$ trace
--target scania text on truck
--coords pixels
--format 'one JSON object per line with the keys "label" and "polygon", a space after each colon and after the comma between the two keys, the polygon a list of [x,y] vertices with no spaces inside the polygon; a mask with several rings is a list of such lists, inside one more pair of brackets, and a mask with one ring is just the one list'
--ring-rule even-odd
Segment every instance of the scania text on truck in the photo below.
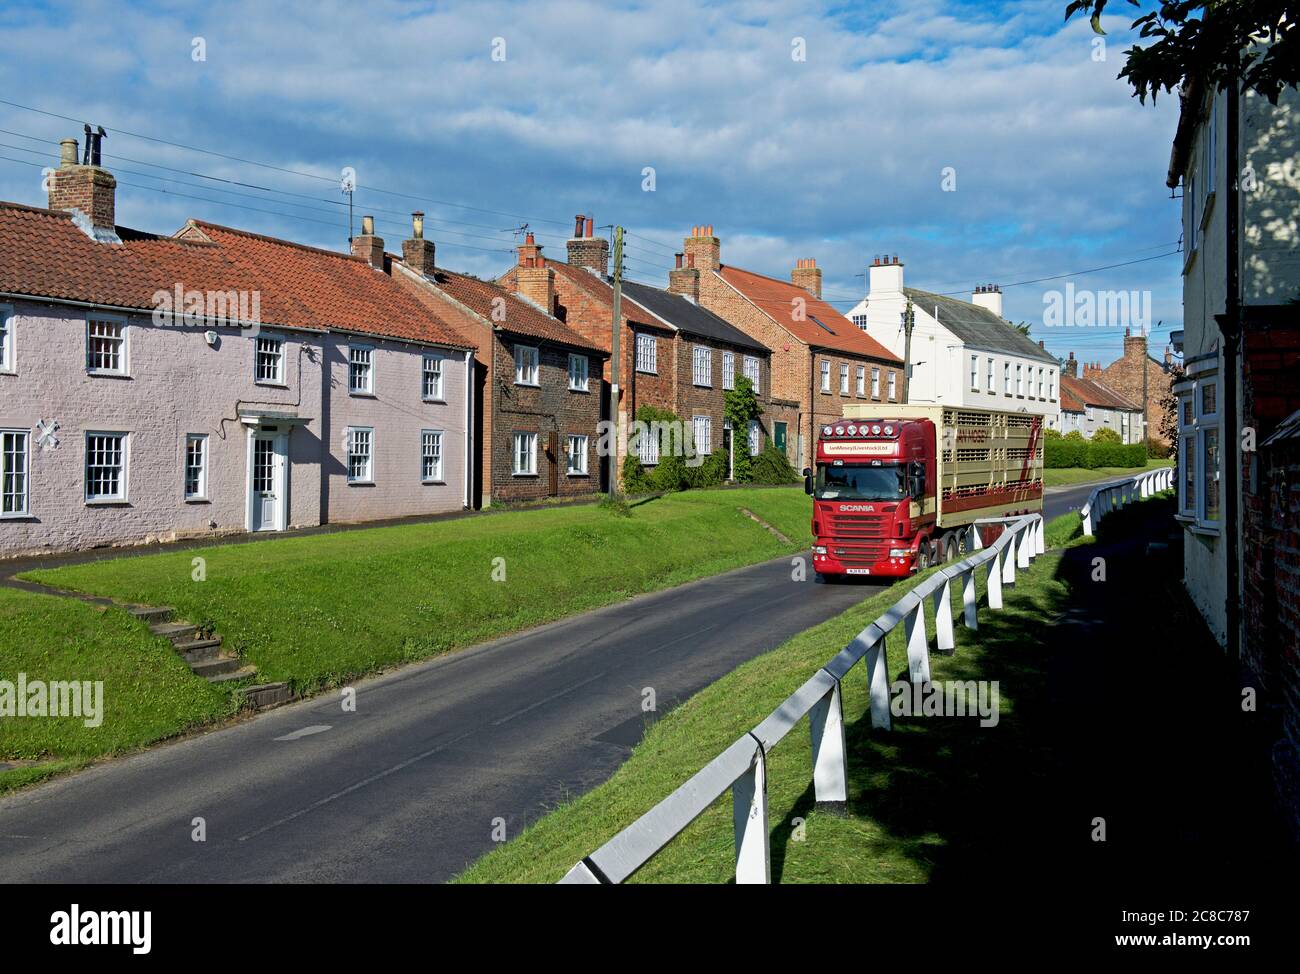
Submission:
{"label": "scania text on truck", "polygon": [[[1042,510],[1043,478],[1042,417],[1028,413],[945,406],[847,405],[840,421],[821,426],[816,444],[815,469],[804,469],[806,491],[813,496],[814,570],[821,575],[859,575],[901,577],[965,553],[966,527],[979,518],[1007,517]],[[990,542],[995,535],[989,531],[982,535]]]}

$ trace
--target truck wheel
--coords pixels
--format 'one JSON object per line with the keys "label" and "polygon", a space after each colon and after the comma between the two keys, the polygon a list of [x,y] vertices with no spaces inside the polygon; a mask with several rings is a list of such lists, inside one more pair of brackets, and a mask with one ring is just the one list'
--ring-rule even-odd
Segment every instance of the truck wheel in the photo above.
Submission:
{"label": "truck wheel", "polygon": [[955,536],[951,534],[946,537],[944,548],[944,562],[951,562],[956,560],[958,553],[958,542]]}
{"label": "truck wheel", "polygon": [[918,573],[924,571],[929,567],[931,562],[930,547],[929,543],[922,543],[918,549],[916,560],[916,569]]}

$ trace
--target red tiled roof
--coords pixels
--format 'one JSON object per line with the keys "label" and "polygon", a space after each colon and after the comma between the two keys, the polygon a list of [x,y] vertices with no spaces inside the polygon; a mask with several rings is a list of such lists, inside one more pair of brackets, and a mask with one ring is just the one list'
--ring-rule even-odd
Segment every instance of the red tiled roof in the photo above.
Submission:
{"label": "red tiled roof", "polygon": [[[512,333],[584,349],[600,351],[600,347],[502,285],[438,268],[435,280],[438,286],[452,297],[494,323],[498,327]],[[505,319],[497,322],[493,306],[495,299],[504,299]]]}
{"label": "red tiled roof", "polygon": [[[832,306],[793,284],[728,265],[722,265],[718,273],[727,282],[798,339],[806,344],[902,364],[902,360],[868,335]],[[796,296],[805,300],[806,320],[796,320],[792,301]]]}
{"label": "red tiled roof", "polygon": [[152,310],[156,291],[173,291],[178,283],[186,290],[260,292],[260,316],[263,323],[314,329],[333,329],[461,347],[474,347],[460,334],[432,315],[400,286],[358,258],[194,220],[172,238],[117,227],[122,244],[96,242],[81,231],[67,213],[0,202],[0,291],[131,309]]}
{"label": "red tiled roof", "polygon": [[1063,397],[1067,392],[1076,400],[1086,405],[1098,406],[1104,408],[1132,411],[1139,411],[1141,407],[1129,401],[1096,381],[1078,378],[1063,374],[1060,378]]}
{"label": "red tiled roof", "polygon": [[1064,380],[1068,378],[1067,376],[1062,376],[1062,383],[1060,391],[1060,407],[1062,411],[1066,412],[1085,413],[1085,405],[1077,399],[1070,393]]}
{"label": "red tiled roof", "polygon": [[[576,267],[561,261],[547,260],[547,265],[588,293],[596,300],[612,311],[613,299],[613,286],[597,274],[582,267]],[[627,294],[623,294],[621,300],[621,312],[624,317],[637,324],[658,328],[664,327],[655,315],[630,298]],[[610,332],[602,332],[603,350],[610,351]]]}

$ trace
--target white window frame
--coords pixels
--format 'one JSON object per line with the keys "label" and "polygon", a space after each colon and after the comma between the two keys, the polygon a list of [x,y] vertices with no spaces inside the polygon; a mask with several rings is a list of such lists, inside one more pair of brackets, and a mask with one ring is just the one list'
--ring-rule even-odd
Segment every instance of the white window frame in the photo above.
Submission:
{"label": "white window frame", "polygon": [[[351,485],[370,485],[375,483],[374,475],[375,469],[375,432],[373,427],[349,426],[346,430],[346,455],[345,459],[347,483]],[[354,475],[353,457],[364,457],[365,463],[364,470]],[[364,454],[357,449],[358,445],[364,442],[366,449]],[[364,437],[357,436],[364,433]]]}
{"label": "white window frame", "polygon": [[759,357],[746,355],[744,356],[742,368],[744,376],[750,379],[753,387],[753,391],[757,394],[761,392],[761,363]]}
{"label": "white window frame", "polygon": [[[351,343],[348,346],[348,384],[349,394],[355,396],[375,396],[375,348],[371,344]],[[365,384],[359,387],[354,381],[354,367],[364,367]],[[354,353],[365,353],[365,362],[360,361],[359,356],[354,358]]]}
{"label": "white window frame", "polygon": [[445,402],[444,385],[444,375],[443,364],[446,358],[438,353],[424,353],[422,357],[421,374],[421,399],[425,402]]}
{"label": "white window frame", "polygon": [[823,359],[820,363],[821,378],[820,391],[823,393],[829,394],[831,390],[831,363],[827,360]]}
{"label": "white window frame", "polygon": [[711,417],[707,415],[695,415],[692,419],[692,431],[695,450],[698,455],[708,455],[712,454],[711,429]]}
{"label": "white window frame", "polygon": [[589,436],[578,434],[568,434],[567,439],[567,476],[589,476]]}
{"label": "white window frame", "polygon": [[[30,516],[31,447],[32,439],[30,429],[0,428],[0,519],[11,518],[22,518]],[[10,451],[5,449],[6,441],[11,437],[20,439],[22,446],[21,458],[22,462],[21,478],[22,488],[19,496],[21,506],[9,511],[3,509],[4,503],[8,498],[6,479],[16,472],[8,468]]]}
{"label": "white window frame", "polygon": [[850,368],[848,364],[842,363],[839,368],[840,374],[840,396],[848,396],[850,393]]}
{"label": "white window frame", "polygon": [[871,399],[880,399],[880,369],[877,367],[872,367],[871,372]]}
{"label": "white window frame", "polygon": [[1024,368],[1023,363],[1016,363],[1016,397],[1024,398],[1024,381],[1023,372]]}
{"label": "white window frame", "polygon": [[16,363],[16,314],[13,305],[0,304],[0,374],[15,374],[17,370]]}
{"label": "white window frame", "polygon": [[1037,397],[1040,401],[1044,399],[1044,367],[1040,366],[1037,371]]}
{"label": "white window frame", "polygon": [[1186,391],[1178,394],[1177,417],[1178,441],[1178,479],[1177,490],[1179,515],[1195,521],[1197,513],[1196,497],[1189,503],[1186,489],[1189,478],[1195,486],[1199,483],[1197,458],[1198,444],[1195,402],[1196,389],[1194,383]]}
{"label": "white window frame", "polygon": [[978,364],[979,356],[975,354],[970,354],[970,386],[972,391],[978,391]]}
{"label": "white window frame", "polygon": [[712,386],[711,349],[705,346],[695,345],[692,349],[692,379],[694,386],[708,388]]}
{"label": "white window frame", "polygon": [[856,381],[856,396],[866,398],[866,370],[865,366],[860,365],[856,367],[855,379]]}
{"label": "white window frame", "polygon": [[896,401],[897,387],[897,373],[891,370],[888,374],[888,380],[887,385],[889,401]]}
{"label": "white window frame", "polygon": [[1056,401],[1056,378],[1054,370],[1049,369],[1048,374],[1048,385],[1049,401]]}
{"label": "white window frame", "polygon": [[750,420],[749,427],[747,433],[747,443],[751,457],[756,457],[761,453],[762,447],[762,427],[758,420]]}
{"label": "white window frame", "polygon": [[538,347],[516,344],[513,350],[515,369],[515,385],[533,387],[539,387],[540,356]]}
{"label": "white window frame", "polygon": [[[537,476],[537,468],[538,434],[534,432],[522,431],[512,431],[512,475],[517,476]],[[524,446],[526,449],[525,464],[521,465],[520,460],[521,454],[525,453]]]}
{"label": "white window frame", "polygon": [[991,395],[995,393],[995,359],[992,357],[987,357],[987,393]]}
{"label": "white window frame", "polygon": [[[439,484],[444,483],[443,474],[443,457],[442,448],[444,431],[440,429],[422,429],[420,443],[420,476],[422,484]],[[430,472],[429,460],[433,460],[433,466]]]}
{"label": "white window frame", "polygon": [[654,335],[638,333],[636,337],[636,356],[635,367],[637,372],[648,374],[657,374],[657,343]]}
{"label": "white window frame", "polygon": [[722,357],[722,388],[725,390],[731,390],[735,388],[735,356],[733,352],[728,351],[724,351]]}
{"label": "white window frame", "polygon": [[659,461],[659,441],[657,436],[652,434],[652,427],[648,424],[644,431],[636,435],[638,459],[643,466],[656,466]]}
{"label": "white window frame", "polygon": [[568,357],[568,387],[570,391],[583,392],[589,391],[589,361],[588,356],[570,353]]}
{"label": "white window frame", "polygon": [[1004,395],[1008,396],[1012,395],[1012,388],[1011,371],[1012,367],[1010,362],[1004,362],[1003,375],[1003,389]]}
{"label": "white window frame", "polygon": [[[1196,435],[1197,492],[1195,514],[1197,526],[1216,530],[1220,528],[1223,510],[1222,473],[1225,453],[1219,412],[1220,392],[1217,373],[1196,381],[1193,401]],[[1214,435],[1217,448],[1218,469],[1208,470],[1205,461],[1205,451],[1207,436],[1211,431]],[[1208,517],[1206,504],[1208,492],[1208,486],[1211,482],[1215,483],[1219,499],[1219,511],[1215,518]],[[1211,413],[1204,410],[1204,392],[1207,387],[1214,389],[1214,409]]]}
{"label": "white window frame", "polygon": [[1085,404],[1086,419],[1090,422],[1094,421],[1094,407],[1090,404]]}
{"label": "white window frame", "polygon": [[[130,329],[128,320],[125,316],[103,313],[87,315],[85,331],[86,351],[85,363],[87,375],[95,376],[130,376]],[[92,367],[92,326],[95,322],[120,326],[120,349],[118,355],[119,367],[115,369]]]}
{"label": "white window frame", "polygon": [[[209,442],[209,434],[186,434],[183,461],[183,500],[188,501],[208,501]],[[196,443],[199,447],[199,463],[195,490],[190,492],[191,449]]]}
{"label": "white window frame", "polygon": [[[284,386],[285,382],[285,343],[284,339],[271,335],[258,335],[254,339],[254,383],[260,385]],[[274,355],[274,374],[269,377],[262,377],[262,364],[264,355]],[[275,346],[273,350],[262,348],[263,343]]]}
{"label": "white window frame", "polygon": [[[128,431],[88,430],[84,433],[83,444],[83,499],[87,505],[107,504],[119,504],[128,502],[129,491],[130,435]],[[112,494],[92,494],[90,473],[91,441],[95,437],[108,437],[120,439],[120,458],[117,493]]]}

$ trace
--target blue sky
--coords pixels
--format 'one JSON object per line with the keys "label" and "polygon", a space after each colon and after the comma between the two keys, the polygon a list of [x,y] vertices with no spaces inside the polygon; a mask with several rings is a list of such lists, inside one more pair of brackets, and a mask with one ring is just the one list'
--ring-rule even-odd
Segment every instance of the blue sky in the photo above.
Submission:
{"label": "blue sky", "polygon": [[[1011,288],[1017,282],[1167,254],[1180,238],[1178,210],[1163,183],[1178,109],[1175,97],[1142,107],[1115,77],[1132,40],[1126,6],[1107,21],[1106,60],[1097,62],[1087,21],[1063,22],[1064,0],[968,4],[941,0],[820,4],[813,2],[499,2],[36,4],[0,9],[0,98],[108,128],[105,163],[119,175],[118,221],[137,228],[169,233],[193,216],[334,249],[346,248],[347,214],[337,183],[343,166],[357,170],[356,214],[374,213],[392,250],[409,231],[409,211],[422,208],[442,265],[490,277],[509,266],[513,229],[527,221],[556,257],[579,211],[629,228],[628,272],[660,285],[689,226],[711,223],[722,240],[724,261],[785,278],[798,257],[815,257],[824,270],[826,296],[844,311],[863,295],[865,267],[875,253],[899,253],[910,284],[946,293],[1001,282],[1008,318],[1028,321],[1054,354],[1109,361],[1119,353],[1121,332],[1113,328],[1048,328],[1043,324],[1044,292],[1052,289],[1151,290],[1154,352],[1181,321],[1180,257],[1161,257],[1094,274]],[[0,104],[0,199],[44,206],[39,167],[56,162],[58,138],[81,134],[79,124]],[[946,167],[956,171],[956,191],[941,188]],[[655,169],[655,191],[643,190],[645,167]],[[206,60],[193,59],[196,37],[204,41]],[[496,38],[504,39],[504,61],[492,58]],[[801,37],[807,59],[791,57]]]}

